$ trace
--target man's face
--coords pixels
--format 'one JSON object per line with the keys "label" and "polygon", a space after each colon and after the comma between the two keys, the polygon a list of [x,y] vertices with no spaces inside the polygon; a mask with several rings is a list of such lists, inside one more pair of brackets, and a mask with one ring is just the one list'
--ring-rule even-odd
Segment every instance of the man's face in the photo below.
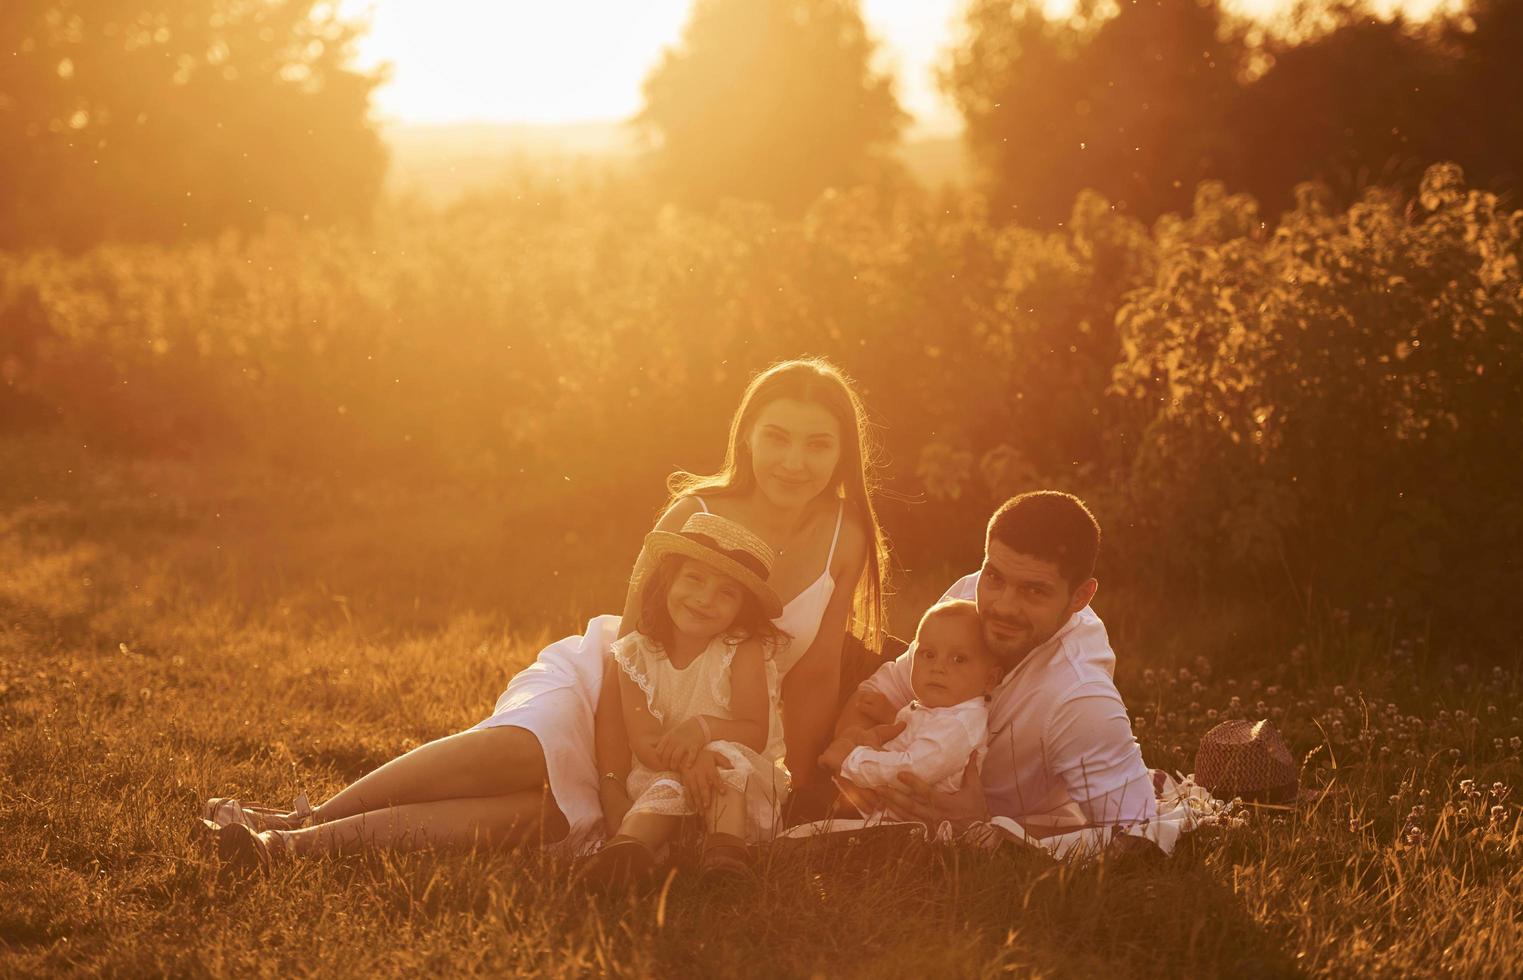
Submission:
{"label": "man's face", "polygon": [[1012,668],[1036,647],[1051,637],[1072,615],[1086,604],[1094,592],[1094,580],[1090,579],[1072,590],[1054,563],[1017,552],[999,541],[990,539],[987,544],[985,559],[977,586],[976,602],[983,625],[985,644],[1007,669]]}

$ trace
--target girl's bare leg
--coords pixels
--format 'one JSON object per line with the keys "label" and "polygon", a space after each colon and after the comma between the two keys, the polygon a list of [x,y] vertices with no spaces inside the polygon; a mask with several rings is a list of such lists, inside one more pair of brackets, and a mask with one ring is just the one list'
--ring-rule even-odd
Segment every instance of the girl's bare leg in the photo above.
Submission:
{"label": "girl's bare leg", "polygon": [[319,825],[282,834],[295,856],[348,854],[376,848],[406,850],[434,847],[512,846],[561,840],[569,828],[549,794],[538,789],[496,796],[448,799],[403,804],[330,820]]}
{"label": "girl's bare leg", "polygon": [[743,838],[745,830],[744,794],[725,783],[716,795],[714,802],[705,814],[705,826],[712,833],[721,833]]}
{"label": "girl's bare leg", "polygon": [[[385,808],[436,801],[510,796],[532,791],[536,799],[547,778],[545,757],[537,738],[526,729],[505,726],[458,733],[424,744],[368,773],[313,810],[312,823],[322,824]],[[295,815],[266,817],[259,821],[261,829],[285,829],[298,824]]]}
{"label": "girl's bare leg", "polygon": [[653,850],[674,838],[680,829],[682,817],[642,812],[628,814],[620,825],[619,834],[636,838]]}

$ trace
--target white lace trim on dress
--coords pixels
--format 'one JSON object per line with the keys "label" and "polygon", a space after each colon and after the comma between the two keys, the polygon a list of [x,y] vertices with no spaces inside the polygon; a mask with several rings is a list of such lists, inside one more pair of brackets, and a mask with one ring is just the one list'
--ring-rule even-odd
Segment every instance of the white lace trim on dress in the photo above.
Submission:
{"label": "white lace trim on dress", "polygon": [[615,661],[625,674],[638,686],[645,696],[648,710],[659,721],[664,721],[664,715],[655,705],[655,687],[646,670],[643,663],[637,663],[635,657],[631,656],[631,649],[648,656],[651,652],[648,642],[640,633],[631,633],[614,644],[613,649]]}

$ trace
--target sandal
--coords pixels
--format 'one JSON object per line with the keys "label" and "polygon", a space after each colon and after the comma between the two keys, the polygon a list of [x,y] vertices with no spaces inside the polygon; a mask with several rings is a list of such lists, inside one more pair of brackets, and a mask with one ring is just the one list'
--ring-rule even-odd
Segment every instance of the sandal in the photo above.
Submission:
{"label": "sandal", "polygon": [[700,877],[711,883],[731,882],[744,883],[754,882],[757,877],[749,862],[746,842],[735,835],[715,832],[705,836],[699,864]]}
{"label": "sandal", "polygon": [[[295,798],[291,811],[255,804],[245,804],[235,798],[212,798],[203,806],[202,819],[218,826],[242,825],[256,832],[272,829],[300,829],[312,824],[314,812],[306,794],[302,793]],[[271,826],[275,822],[269,818],[279,820],[280,826]]]}
{"label": "sandal", "polygon": [[600,894],[627,892],[637,885],[649,882],[654,876],[656,857],[651,848],[637,838],[621,834],[610,839],[600,850],[581,861],[572,878],[572,887]]}
{"label": "sandal", "polygon": [[234,823],[219,827],[204,820],[210,835],[214,836],[218,857],[225,870],[245,874],[257,871],[267,873],[279,866],[290,863],[294,857],[284,836],[276,831],[256,832],[244,824]]}

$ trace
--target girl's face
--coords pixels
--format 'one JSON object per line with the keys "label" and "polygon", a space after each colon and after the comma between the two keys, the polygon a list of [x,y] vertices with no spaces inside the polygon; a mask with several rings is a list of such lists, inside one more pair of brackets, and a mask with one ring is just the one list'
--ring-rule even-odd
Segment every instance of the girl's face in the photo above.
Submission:
{"label": "girl's face", "polygon": [[762,407],[747,437],[754,475],[761,492],[778,507],[799,506],[809,501],[831,485],[841,454],[841,428],[835,417],[821,405],[782,397]]}
{"label": "girl's face", "polygon": [[697,559],[684,558],[668,591],[667,609],[676,631],[691,637],[707,639],[724,632],[732,626],[741,609],[746,589],[734,578]]}

